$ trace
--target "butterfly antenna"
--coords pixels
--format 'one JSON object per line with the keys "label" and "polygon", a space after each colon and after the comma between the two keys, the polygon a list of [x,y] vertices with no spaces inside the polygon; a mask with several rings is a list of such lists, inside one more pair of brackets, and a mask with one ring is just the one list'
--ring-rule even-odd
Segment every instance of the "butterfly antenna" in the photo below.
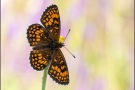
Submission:
{"label": "butterfly antenna", "polygon": [[64,40],[64,43],[70,31],[70,28]]}
{"label": "butterfly antenna", "polygon": [[75,56],[64,46],[69,53],[75,58]]}

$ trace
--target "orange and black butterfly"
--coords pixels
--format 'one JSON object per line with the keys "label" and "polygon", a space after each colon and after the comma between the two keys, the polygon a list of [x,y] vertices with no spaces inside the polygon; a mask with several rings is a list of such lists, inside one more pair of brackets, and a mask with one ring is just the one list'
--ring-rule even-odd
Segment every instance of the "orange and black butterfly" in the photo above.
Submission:
{"label": "orange and black butterfly", "polygon": [[39,24],[34,24],[30,25],[28,29],[27,30],[27,35],[28,41],[30,44],[30,46],[33,46],[33,50],[30,53],[30,63],[31,65],[34,69],[39,71],[45,69],[50,63],[50,66],[48,72],[48,73],[52,79],[58,83],[63,85],[67,85],[69,82],[69,74],[67,65],[63,54],[60,48],[65,45],[64,44],[59,42],[60,34],[60,17],[58,7],[55,5],[51,5],[44,11],[42,16],[40,20],[43,25],[43,26]]}

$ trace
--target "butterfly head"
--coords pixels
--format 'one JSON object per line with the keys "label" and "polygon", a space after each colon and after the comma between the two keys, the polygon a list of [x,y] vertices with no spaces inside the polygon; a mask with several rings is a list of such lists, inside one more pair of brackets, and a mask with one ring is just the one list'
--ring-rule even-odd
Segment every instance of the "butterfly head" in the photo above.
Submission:
{"label": "butterfly head", "polygon": [[62,36],[60,36],[59,41],[59,43],[64,43],[65,38]]}

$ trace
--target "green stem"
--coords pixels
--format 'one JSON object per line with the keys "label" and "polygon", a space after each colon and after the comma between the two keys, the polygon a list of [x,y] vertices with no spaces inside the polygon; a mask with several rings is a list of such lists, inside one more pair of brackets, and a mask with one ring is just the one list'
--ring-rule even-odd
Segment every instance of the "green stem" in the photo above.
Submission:
{"label": "green stem", "polygon": [[43,76],[42,79],[42,90],[45,90],[47,77],[48,69],[48,65],[44,70]]}

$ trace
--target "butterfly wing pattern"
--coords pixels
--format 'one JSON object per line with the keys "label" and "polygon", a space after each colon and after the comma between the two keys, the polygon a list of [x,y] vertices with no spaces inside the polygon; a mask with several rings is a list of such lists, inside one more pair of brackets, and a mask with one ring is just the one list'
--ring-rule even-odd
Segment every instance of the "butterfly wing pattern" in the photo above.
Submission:
{"label": "butterfly wing pattern", "polygon": [[69,83],[69,74],[66,62],[63,54],[60,49],[56,49],[55,52],[54,57],[53,55],[53,60],[51,64],[48,72],[51,77],[57,82],[60,84],[65,84],[65,85]]}
{"label": "butterfly wing pattern", "polygon": [[47,33],[45,31],[44,27],[39,24],[33,24],[31,25],[30,25],[27,31],[27,35],[28,41],[30,44],[30,46],[35,46],[40,43],[44,43],[45,44],[50,42],[49,39],[48,37],[47,39]]}
{"label": "butterfly wing pattern", "polygon": [[42,16],[40,20],[42,24],[43,24],[49,33],[50,37],[55,41],[59,41],[60,33],[60,17],[58,7],[55,5],[53,5],[49,7],[44,11]]}
{"label": "butterfly wing pattern", "polygon": [[52,79],[58,83],[58,84],[65,85],[69,84],[69,74],[67,65],[63,54],[60,49],[63,45],[64,47],[63,43],[59,43],[60,33],[60,17],[58,7],[56,5],[52,5],[48,7],[43,13],[40,20],[43,25],[43,26],[39,24],[34,24],[30,25],[28,29],[27,30],[27,38],[30,45],[31,46],[33,46],[33,50],[30,53],[30,58],[29,56],[31,66],[32,66],[34,70],[40,71],[46,68],[49,64],[50,62],[50,66],[48,72],[48,73]]}

